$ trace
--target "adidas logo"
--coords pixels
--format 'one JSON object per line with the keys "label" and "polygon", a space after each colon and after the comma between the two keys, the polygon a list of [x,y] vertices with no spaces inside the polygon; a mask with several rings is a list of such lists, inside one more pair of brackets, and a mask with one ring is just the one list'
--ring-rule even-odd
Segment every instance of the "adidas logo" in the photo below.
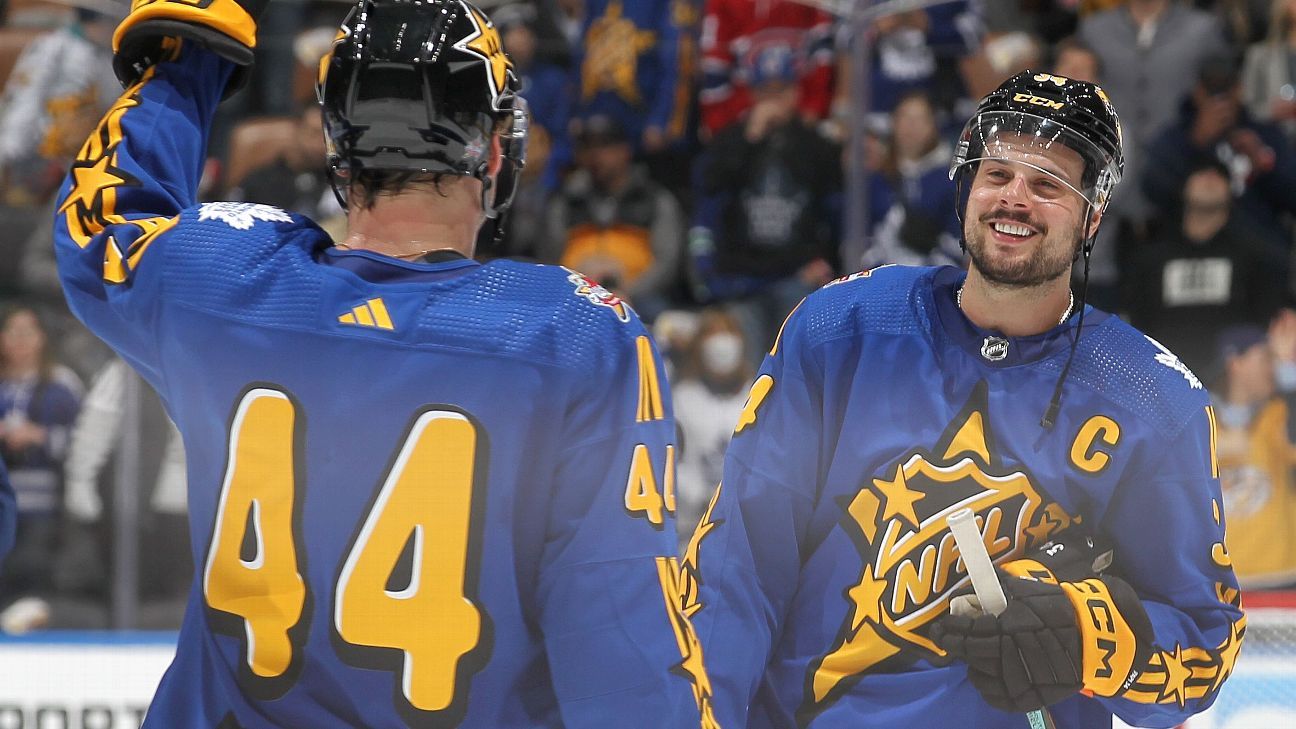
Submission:
{"label": "adidas logo", "polygon": [[379,296],[352,308],[352,310],[339,316],[338,321],[343,324],[376,328],[393,331],[394,327],[384,302]]}

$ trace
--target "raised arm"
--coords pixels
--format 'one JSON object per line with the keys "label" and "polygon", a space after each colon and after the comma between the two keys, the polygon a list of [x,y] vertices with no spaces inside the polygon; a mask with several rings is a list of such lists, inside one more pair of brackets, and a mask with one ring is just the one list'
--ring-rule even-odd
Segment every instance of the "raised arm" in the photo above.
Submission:
{"label": "raised arm", "polygon": [[73,312],[146,374],[153,345],[146,326],[158,307],[158,276],[136,276],[147,264],[146,255],[157,238],[176,225],[179,213],[195,203],[212,117],[237,65],[250,63],[255,37],[255,16],[260,7],[221,0],[200,7],[189,3],[161,0],[137,4],[116,31],[114,67],[126,88],[79,151],[57,200],[54,235],[61,280]]}

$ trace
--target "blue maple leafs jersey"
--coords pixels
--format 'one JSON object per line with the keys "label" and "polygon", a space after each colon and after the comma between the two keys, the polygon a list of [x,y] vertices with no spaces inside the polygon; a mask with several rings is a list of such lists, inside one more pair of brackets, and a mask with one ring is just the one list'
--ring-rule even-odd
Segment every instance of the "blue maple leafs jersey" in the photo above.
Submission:
{"label": "blue maple leafs jersey", "polygon": [[412,265],[370,254],[333,249],[327,235],[307,220],[261,205],[194,202],[207,130],[230,67],[202,49],[173,47],[171,60],[154,67],[114,105],[80,154],[61,193],[55,235],[61,275],[72,310],[151,382],[183,434],[188,457],[190,525],[197,572],[172,667],[162,680],[144,725],[169,729],[225,727],[697,727],[708,689],[693,633],[679,606],[674,542],[674,429],[664,374],[652,342],[632,311],[596,284],[560,267],[460,260]]}
{"label": "blue maple leafs jersey", "polygon": [[954,295],[966,275],[958,269],[890,266],[847,277],[811,295],[790,315],[755,381],[727,454],[722,482],[685,555],[685,605],[704,648],[719,721],[730,727],[956,727],[964,729],[1027,728],[1026,716],[1001,713],[984,702],[967,678],[966,664],[951,661],[929,638],[930,626],[969,582],[944,519],[959,507],[973,508],[992,558],[1002,563],[1037,547],[1075,523],[1115,544],[1115,571],[1136,588],[1156,631],[1156,653],[1132,673],[1122,698],[1074,697],[1050,707],[1059,729],[1110,727],[1113,713],[1141,726],[1171,726],[1209,705],[1233,667],[1245,625],[1224,542],[1212,419],[1205,389],[1176,357],[1116,318],[1089,308],[1054,428],[1039,425],[1070,348],[1078,317],[1039,336],[1010,339],[993,361],[980,353],[989,333],[978,329],[958,310]]}

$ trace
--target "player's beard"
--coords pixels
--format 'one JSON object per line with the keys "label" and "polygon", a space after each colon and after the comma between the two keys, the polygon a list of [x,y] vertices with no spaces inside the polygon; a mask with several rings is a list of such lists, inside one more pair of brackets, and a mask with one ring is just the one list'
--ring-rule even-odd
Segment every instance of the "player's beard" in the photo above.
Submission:
{"label": "player's beard", "polygon": [[[992,283],[1015,288],[1032,288],[1057,279],[1067,274],[1082,245],[1078,225],[1069,226],[1065,231],[1052,231],[1025,215],[998,210],[983,215],[978,222],[965,224],[965,241],[971,261],[983,278]],[[990,255],[986,238],[987,223],[991,220],[1003,220],[1022,223],[1041,231],[1041,239],[1028,256],[1010,260],[997,259]],[[1059,239],[1073,241],[1069,246],[1059,245]]]}

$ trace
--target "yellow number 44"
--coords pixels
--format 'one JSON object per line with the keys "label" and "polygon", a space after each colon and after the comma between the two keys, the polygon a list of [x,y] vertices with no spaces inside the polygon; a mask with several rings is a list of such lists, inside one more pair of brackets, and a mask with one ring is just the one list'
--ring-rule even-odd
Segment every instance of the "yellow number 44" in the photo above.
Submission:
{"label": "yellow number 44", "polygon": [[656,529],[664,526],[666,513],[674,514],[676,510],[674,445],[666,445],[666,463],[663,481],[663,489],[659,490],[648,447],[639,443],[634,449],[625,494],[625,508],[633,515],[645,517]]}
{"label": "yellow number 44", "polygon": [[[334,588],[332,624],[338,656],[348,664],[396,672],[401,714],[463,711],[468,677],[483,665],[489,649],[489,617],[474,603],[480,551],[480,501],[486,487],[478,425],[466,414],[453,409],[428,408],[413,419],[349,547]],[[309,622],[310,591],[301,573],[301,496],[293,456],[300,451],[295,404],[287,394],[269,387],[249,388],[238,405],[230,428],[228,463],[202,579],[214,629],[244,639],[244,661],[239,682],[258,699],[280,696],[296,681]]]}

